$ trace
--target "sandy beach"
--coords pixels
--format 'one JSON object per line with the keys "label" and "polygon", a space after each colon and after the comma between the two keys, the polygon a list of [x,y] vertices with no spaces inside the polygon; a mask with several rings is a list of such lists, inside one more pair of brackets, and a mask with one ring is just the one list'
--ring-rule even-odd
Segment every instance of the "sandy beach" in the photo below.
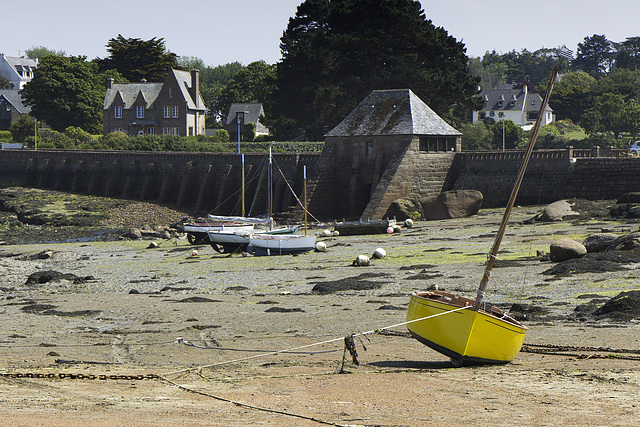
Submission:
{"label": "sandy beach", "polygon": [[[488,300],[508,311],[515,302],[534,307],[523,321],[528,328],[525,350],[507,365],[452,368],[448,359],[406,336],[406,326],[391,327],[403,322],[410,292],[434,286],[469,296],[475,294],[502,210],[482,210],[473,218],[424,222],[390,235],[321,237],[328,250],[295,256],[261,257],[216,254],[209,246],[190,246],[185,239],[157,240],[158,248],[149,248],[150,240],[60,243],[0,246],[0,305],[1,415],[4,425],[45,426],[197,426],[268,426],[335,425],[392,426],[599,425],[632,426],[640,424],[640,369],[640,327],[637,320],[599,319],[576,312],[576,307],[589,302],[600,305],[620,292],[638,289],[638,264],[629,261],[614,271],[577,273],[565,276],[547,273],[554,263],[541,260],[539,252],[548,252],[551,241],[565,236],[578,241],[602,229],[621,234],[639,229],[636,223],[589,218],[553,223],[523,224],[537,212],[537,207],[516,208],[488,289]],[[376,248],[384,248],[388,255],[363,268],[351,265],[359,254],[371,255]],[[559,354],[529,352],[540,344],[589,347]],[[344,336],[365,333],[355,338],[358,366],[344,350]],[[67,276],[36,283],[26,282],[32,274],[53,271]],[[599,347],[636,352],[595,352]]]}

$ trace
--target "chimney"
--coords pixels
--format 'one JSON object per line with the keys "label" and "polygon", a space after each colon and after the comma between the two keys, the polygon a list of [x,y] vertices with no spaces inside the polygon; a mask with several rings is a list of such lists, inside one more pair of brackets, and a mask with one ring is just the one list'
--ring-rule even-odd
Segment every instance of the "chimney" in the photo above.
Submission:
{"label": "chimney", "polygon": [[200,107],[199,102],[199,71],[198,69],[194,69],[192,70],[191,71],[191,95],[195,105],[199,108]]}
{"label": "chimney", "polygon": [[107,89],[111,89],[114,82],[114,79],[112,78],[108,78],[106,83]]}

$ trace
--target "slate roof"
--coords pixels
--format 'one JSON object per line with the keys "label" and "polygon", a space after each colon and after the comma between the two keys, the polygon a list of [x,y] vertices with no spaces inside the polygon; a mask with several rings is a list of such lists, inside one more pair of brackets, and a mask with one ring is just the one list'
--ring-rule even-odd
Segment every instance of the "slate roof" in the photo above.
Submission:
{"label": "slate roof", "polygon": [[15,89],[0,89],[0,98],[4,98],[9,103],[17,110],[19,114],[26,114],[30,113],[31,109],[30,107],[23,105],[22,99],[19,94],[19,90]]}
{"label": "slate roof", "polygon": [[246,104],[239,103],[235,103],[231,105],[226,121],[227,125],[237,125],[236,118],[236,112],[246,111],[247,112],[244,119],[244,123],[258,123],[259,116],[264,114],[263,109],[263,105],[258,103]]}
{"label": "slate roof", "polygon": [[[110,89],[106,91],[103,108],[108,109],[114,101],[119,92],[124,102],[124,109],[130,109],[140,93],[146,101],[147,106],[151,106],[155,102],[163,87],[164,83],[136,82],[138,83],[113,83]],[[194,100],[191,95],[190,91],[192,83],[191,73],[187,71],[177,70],[172,69],[171,71],[174,75],[184,99],[187,100],[187,107],[191,110],[206,110],[203,98],[198,92],[198,99]]]}
{"label": "slate roof", "polygon": [[[478,96],[482,98],[485,102],[484,106],[481,110],[490,111],[539,111],[541,105],[543,101],[542,97],[538,93],[526,92],[521,89],[514,89],[511,87],[502,87],[496,89],[483,91]],[[546,111],[553,111],[549,106]],[[502,105],[499,104],[502,100]]]}
{"label": "slate roof", "polygon": [[181,90],[185,99],[187,100],[187,105],[188,109],[193,110],[206,110],[205,106],[204,101],[200,93],[198,93],[198,99],[193,99],[189,91],[191,89],[192,81],[192,77],[190,71],[185,71],[172,69],[172,73],[173,72]]}
{"label": "slate roof", "polygon": [[114,83],[106,92],[103,109],[108,109],[119,92],[124,102],[124,109],[130,109],[140,93],[144,96],[148,106],[152,105],[158,96],[164,83],[157,83],[140,82],[136,83]]}
{"label": "slate roof", "polygon": [[324,136],[362,136],[385,135],[431,135],[458,136],[463,135],[447,123],[432,110],[409,89],[400,90],[374,90],[339,124]]}

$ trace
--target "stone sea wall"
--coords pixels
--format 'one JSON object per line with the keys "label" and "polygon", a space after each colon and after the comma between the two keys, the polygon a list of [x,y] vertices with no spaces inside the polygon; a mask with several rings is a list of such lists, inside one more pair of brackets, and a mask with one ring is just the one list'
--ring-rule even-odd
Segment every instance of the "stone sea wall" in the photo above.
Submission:
{"label": "stone sea wall", "polygon": [[[239,155],[232,153],[174,153],[68,150],[0,150],[0,183],[102,196],[159,202],[200,213],[241,214],[242,163]],[[403,149],[402,154],[391,159],[385,170],[373,170],[371,182],[362,196],[368,198],[354,205],[367,207],[358,213],[364,218],[378,219],[394,199],[419,192],[436,195],[440,192],[453,189],[474,189],[483,192],[485,207],[505,206],[523,156],[523,151],[442,153],[430,155],[412,153],[412,149]],[[521,204],[542,204],[565,198],[615,199],[627,192],[640,191],[640,157],[631,157],[619,151],[579,150],[569,148],[565,150],[536,150],[531,158],[517,202]],[[320,168],[367,176],[353,169],[353,161],[344,165],[328,164],[328,155],[317,153],[275,153],[273,157],[273,213],[286,212],[301,208],[289,187],[302,199],[304,192],[303,168],[307,168],[309,206],[321,206],[322,219],[339,219],[345,216],[353,217],[354,200],[343,200],[337,195],[348,194],[351,199],[363,185],[360,179],[336,179],[321,173]],[[245,214],[262,215],[267,209],[267,154],[245,154]],[[326,180],[320,186],[318,179]]]}

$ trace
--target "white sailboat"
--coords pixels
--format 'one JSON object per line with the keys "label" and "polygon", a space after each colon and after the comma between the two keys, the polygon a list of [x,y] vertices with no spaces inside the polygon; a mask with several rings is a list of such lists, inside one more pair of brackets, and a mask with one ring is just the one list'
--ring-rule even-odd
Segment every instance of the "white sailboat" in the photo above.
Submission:
{"label": "white sailboat", "polygon": [[[244,204],[244,154],[242,154],[242,216],[224,216],[208,215],[207,218],[212,221],[221,222],[226,221],[232,224],[244,224],[244,227],[233,228],[230,226],[225,229],[212,229],[207,231],[209,243],[213,249],[220,253],[231,253],[245,250],[250,243],[250,239],[252,235],[287,235],[296,233],[298,226],[273,229],[273,222],[270,204],[271,179],[269,175],[269,212],[267,218],[247,217],[244,216],[245,209]],[[262,225],[267,227],[267,229],[256,229],[254,225]],[[269,167],[271,163],[271,148],[269,148]]]}
{"label": "white sailboat", "polygon": [[[306,202],[307,198],[306,191],[306,166],[303,167],[304,187],[304,198],[305,202],[304,206],[305,230],[305,235],[289,234],[252,234],[249,239],[248,251],[258,256],[265,255],[278,255],[297,254],[311,251],[315,248],[316,240],[316,235],[307,235],[307,209]],[[271,171],[271,149],[269,149],[269,168]],[[271,210],[271,195],[269,191],[269,206]],[[270,170],[268,175],[271,176]]]}

